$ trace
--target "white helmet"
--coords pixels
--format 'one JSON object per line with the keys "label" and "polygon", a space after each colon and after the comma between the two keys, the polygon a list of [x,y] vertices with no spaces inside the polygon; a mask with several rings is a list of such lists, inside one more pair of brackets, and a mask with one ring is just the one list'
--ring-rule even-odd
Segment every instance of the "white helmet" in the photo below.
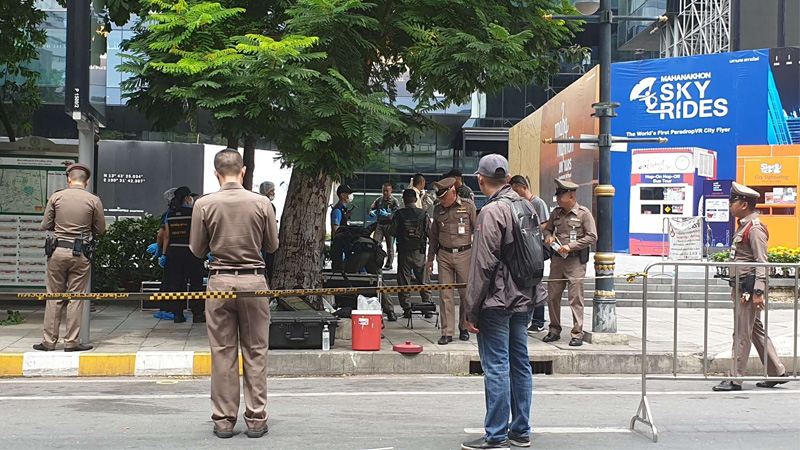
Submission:
{"label": "white helmet", "polygon": [[178,189],[175,187],[171,187],[173,188],[170,188],[164,192],[164,199],[167,205],[169,205],[173,198],[174,196],[174,192]]}

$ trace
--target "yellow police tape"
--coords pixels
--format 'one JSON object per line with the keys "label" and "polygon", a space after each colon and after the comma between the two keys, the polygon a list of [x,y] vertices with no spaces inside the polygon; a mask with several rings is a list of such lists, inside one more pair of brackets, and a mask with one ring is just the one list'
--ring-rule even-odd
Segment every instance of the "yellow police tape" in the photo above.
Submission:
{"label": "yellow police tape", "polygon": [[[420,285],[341,288],[293,289],[287,290],[196,292],[123,293],[0,293],[0,301],[5,300],[133,300],[158,301],[185,300],[229,299],[259,297],[311,296],[316,295],[332,295],[390,293],[404,293],[420,291],[436,291],[466,288],[467,284],[454,284]],[[646,273],[629,273],[610,276],[584,277],[579,279],[594,279],[625,278],[628,283],[632,283],[639,276],[646,277]],[[567,279],[548,279],[547,282],[564,281],[571,281]],[[578,278],[571,278],[574,282]]]}

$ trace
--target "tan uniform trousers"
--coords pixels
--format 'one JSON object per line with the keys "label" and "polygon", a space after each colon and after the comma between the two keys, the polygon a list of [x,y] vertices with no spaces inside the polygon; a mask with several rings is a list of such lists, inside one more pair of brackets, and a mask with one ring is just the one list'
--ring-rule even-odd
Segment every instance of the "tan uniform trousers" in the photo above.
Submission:
{"label": "tan uniform trousers", "polygon": [[[241,341],[242,365],[244,381],[245,419],[248,429],[259,430],[265,426],[268,416],[266,411],[267,391],[267,358],[270,318],[269,302],[267,298],[210,299],[206,301],[207,329],[211,351],[212,365],[211,385],[212,419],[219,431],[231,431],[236,424],[240,403],[239,366],[238,359],[239,345]],[[244,275],[222,274],[210,276],[207,287],[208,291],[252,291],[268,289],[264,275]]]}
{"label": "tan uniform trousers", "polygon": [[[466,283],[469,270],[471,249],[466,251],[457,253],[453,253],[442,250],[437,253],[439,283],[443,284]],[[455,291],[451,289],[440,291],[440,299],[441,301],[440,310],[443,326],[441,335],[453,337],[455,330]],[[466,288],[458,289],[460,302],[458,325],[460,331],[467,329],[466,310],[463,306],[466,298]]]}
{"label": "tan uniform trousers", "polygon": [[[73,256],[71,249],[59,247],[55,249],[47,264],[47,272],[46,287],[48,293],[87,293],[89,286],[91,262],[84,256]],[[54,349],[58,340],[62,313],[65,303],[67,306],[66,321],[65,348],[73,348],[79,345],[79,338],[80,328],[85,301],[48,300],[46,304],[43,327],[43,340],[42,345],[49,349]]]}
{"label": "tan uniform trousers", "polygon": [[[752,299],[744,303],[739,302],[738,313],[734,325],[738,330],[738,343],[736,341],[736,328],[734,331],[731,372],[731,376],[745,376],[750,353],[751,345],[754,345],[759,356],[759,361],[763,361],[764,350],[767,350],[767,371],[769,376],[782,376],[785,372],[785,368],[781,362],[770,339],[766,337],[764,328],[760,318],[761,312],[755,307]],[[738,344],[738,360],[734,360],[735,356],[735,349]],[[735,302],[735,291],[732,296]],[[741,381],[733,383],[741,385]]]}
{"label": "tan uniform trousers", "polygon": [[[586,272],[586,264],[581,264],[578,256],[571,256],[567,258],[563,258],[555,253],[551,259],[549,279],[555,280],[562,279],[568,279],[568,300],[572,312],[573,324],[570,337],[583,339],[584,295],[584,279]],[[561,321],[561,297],[567,281],[548,281],[548,305],[550,321],[549,332],[560,336],[562,330]]]}

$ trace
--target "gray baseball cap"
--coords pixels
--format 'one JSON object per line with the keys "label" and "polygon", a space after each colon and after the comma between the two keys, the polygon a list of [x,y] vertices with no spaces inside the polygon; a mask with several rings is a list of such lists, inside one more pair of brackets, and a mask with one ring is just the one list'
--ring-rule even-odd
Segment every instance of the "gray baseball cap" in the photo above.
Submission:
{"label": "gray baseball cap", "polygon": [[497,154],[487,154],[480,159],[478,169],[475,173],[488,177],[495,178],[507,178],[509,175],[509,164],[507,159],[501,155]]}

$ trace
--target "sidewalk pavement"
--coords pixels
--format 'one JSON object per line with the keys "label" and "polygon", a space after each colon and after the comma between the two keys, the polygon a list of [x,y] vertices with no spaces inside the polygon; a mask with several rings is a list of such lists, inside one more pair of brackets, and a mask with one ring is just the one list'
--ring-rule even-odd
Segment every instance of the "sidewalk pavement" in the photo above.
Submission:
{"label": "sidewalk pavement", "polygon": [[[37,352],[31,346],[40,342],[44,305],[39,303],[20,311],[26,322],[20,325],[0,327],[0,376],[201,376],[210,374],[210,356],[205,324],[176,323],[153,318],[153,312],[140,311],[137,304],[116,302],[112,304],[99,302],[97,312],[92,314],[91,331],[93,350],[81,353],[66,353],[61,351]],[[415,316],[413,330],[406,327],[407,320],[386,323],[380,352],[355,352],[351,350],[348,321],[342,321],[332,351],[308,350],[270,350],[268,369],[270,375],[423,374],[434,373],[465,374],[479,372],[479,358],[475,335],[467,342],[456,341],[443,347],[436,344],[441,332],[433,326],[436,319],[421,319]],[[541,373],[577,374],[628,374],[641,372],[642,309],[617,307],[618,331],[629,336],[628,345],[596,345],[585,343],[580,347],[568,347],[569,328],[564,328],[561,341],[547,345],[540,340],[547,332],[530,334],[529,353],[535,370]],[[677,369],[679,373],[702,373],[703,310],[686,308],[678,310],[678,346]],[[672,372],[673,309],[653,308],[648,311],[648,363],[651,374]],[[709,370],[720,373],[730,369],[733,310],[712,308],[709,312],[708,350]],[[792,339],[794,331],[793,310],[772,310],[769,314],[769,333],[788,370],[792,370],[791,357],[794,350]],[[424,352],[415,356],[402,355],[392,351],[392,346],[407,341],[423,345]],[[761,365],[754,349],[751,353],[751,366],[758,375]],[[591,308],[586,308],[584,322],[587,331],[591,329]],[[564,306],[562,314],[565,324],[569,322],[570,310]]]}

